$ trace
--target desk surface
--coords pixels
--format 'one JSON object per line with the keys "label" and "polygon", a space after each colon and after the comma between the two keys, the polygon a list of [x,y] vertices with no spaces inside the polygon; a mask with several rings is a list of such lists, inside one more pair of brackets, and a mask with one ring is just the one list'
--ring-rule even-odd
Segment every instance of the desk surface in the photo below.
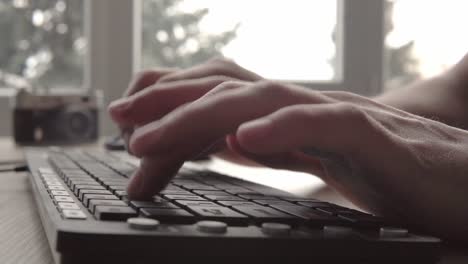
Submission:
{"label": "desk surface", "polygon": [[[5,264],[11,263],[18,264],[25,263],[46,264],[53,263],[52,257],[33,198],[29,185],[26,173],[0,173],[0,263]],[[349,206],[350,204],[331,190],[323,185],[315,179],[299,174],[294,176],[302,182],[298,184],[285,186],[285,190],[299,194],[310,196],[329,201]],[[21,160],[23,157],[21,150],[15,146],[13,142],[8,138],[0,138],[0,162],[15,160]],[[442,262],[444,264],[457,264],[468,263],[468,250],[462,252],[448,248],[447,253]],[[277,177],[262,177],[265,171],[257,170],[252,171],[259,175],[259,182],[277,187],[281,185],[281,179]],[[233,167],[243,173],[242,169]],[[291,178],[285,177],[290,183]],[[219,163],[224,167],[226,164]]]}

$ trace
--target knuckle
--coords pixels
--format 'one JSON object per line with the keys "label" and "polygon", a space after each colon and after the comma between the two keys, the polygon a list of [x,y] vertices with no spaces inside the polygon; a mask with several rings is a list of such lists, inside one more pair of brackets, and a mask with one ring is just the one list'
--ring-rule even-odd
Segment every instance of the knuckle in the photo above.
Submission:
{"label": "knuckle", "polygon": [[240,85],[241,85],[241,82],[230,80],[226,81],[225,81],[216,86],[215,89],[219,91],[230,90],[236,88]]}
{"label": "knuckle", "polygon": [[142,70],[138,72],[134,75],[134,80],[138,82],[142,80],[144,80],[152,78],[155,73],[155,71],[153,70]]}
{"label": "knuckle", "polygon": [[221,85],[227,82],[235,81],[237,80],[233,78],[225,75],[214,75],[207,77],[207,79],[210,82],[217,83],[217,86]]}
{"label": "knuckle", "polygon": [[229,80],[230,81],[226,81],[222,82],[216,86],[211,90],[204,96],[205,98],[208,97],[212,96],[216,94],[223,93],[223,92],[235,89],[243,85],[243,83],[237,81],[233,81]]}
{"label": "knuckle", "polygon": [[284,85],[283,84],[276,81],[268,80],[263,80],[256,83],[256,91],[262,94],[265,94],[271,96],[283,96],[289,89]]}
{"label": "knuckle", "polygon": [[363,122],[363,123],[368,121],[368,117],[366,112],[361,108],[355,104],[346,102],[341,102],[336,105],[336,114],[337,114],[343,119],[354,122]]}
{"label": "knuckle", "polygon": [[308,110],[304,105],[294,105],[296,106],[291,106],[280,110],[275,114],[269,117],[271,120],[273,125],[274,124],[283,124],[292,121],[295,123],[306,124],[314,117]]}
{"label": "knuckle", "polygon": [[238,65],[232,60],[221,56],[217,56],[212,58],[207,62],[211,64],[222,65]]}

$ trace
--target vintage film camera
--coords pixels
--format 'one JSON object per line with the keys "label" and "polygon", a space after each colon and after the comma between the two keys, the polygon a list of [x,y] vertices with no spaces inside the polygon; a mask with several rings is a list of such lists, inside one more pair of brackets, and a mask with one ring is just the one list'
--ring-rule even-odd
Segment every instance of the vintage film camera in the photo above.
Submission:
{"label": "vintage film camera", "polygon": [[98,137],[98,111],[101,99],[98,93],[94,95],[84,94],[35,94],[25,89],[20,89],[12,100],[13,114],[13,130],[16,143],[24,145],[55,145],[85,143],[96,141]]}

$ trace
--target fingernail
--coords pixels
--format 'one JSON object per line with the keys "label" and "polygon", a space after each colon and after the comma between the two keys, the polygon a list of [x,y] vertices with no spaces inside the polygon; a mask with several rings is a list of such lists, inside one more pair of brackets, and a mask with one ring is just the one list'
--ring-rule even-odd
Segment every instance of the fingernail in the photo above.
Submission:
{"label": "fingernail", "polygon": [[121,98],[119,99],[114,101],[110,103],[108,108],[109,108],[110,111],[119,113],[123,112],[129,108],[130,104],[130,100],[129,100],[126,98]]}
{"label": "fingernail", "polygon": [[238,130],[236,134],[240,145],[244,145],[245,144],[250,145],[256,142],[262,141],[268,136],[271,131],[271,126],[272,122],[267,119],[258,119],[260,120],[255,120],[241,125]]}
{"label": "fingernail", "polygon": [[262,129],[266,129],[271,125],[271,121],[267,119],[256,119],[258,120],[251,121],[241,125],[239,128],[239,130],[250,130],[254,129],[255,130]]}
{"label": "fingernail", "polygon": [[133,175],[127,187],[127,192],[130,198],[133,199],[139,199],[141,194],[140,192],[141,186],[141,176],[137,174]]}

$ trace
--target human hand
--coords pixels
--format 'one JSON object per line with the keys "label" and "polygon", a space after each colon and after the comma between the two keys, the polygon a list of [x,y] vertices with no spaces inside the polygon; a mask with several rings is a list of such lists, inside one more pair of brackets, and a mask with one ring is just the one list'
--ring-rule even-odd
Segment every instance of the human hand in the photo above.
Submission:
{"label": "human hand", "polygon": [[[317,175],[358,205],[374,213],[414,224],[451,238],[459,238],[468,234],[468,229],[465,224],[468,219],[468,210],[459,210],[465,206],[468,164],[468,132],[398,110],[354,94],[343,92],[318,92],[296,86],[268,81],[251,83],[224,82],[195,100],[172,111],[165,111],[161,119],[146,124],[136,129],[130,140],[130,150],[141,159],[141,166],[132,179],[128,191],[131,198],[141,199],[150,197],[162,189],[185,161],[221,139],[226,139],[230,149],[258,162],[275,167],[309,172]],[[338,161],[328,155],[312,157],[303,153],[305,148],[311,148],[340,157]]]}
{"label": "human hand", "polygon": [[[243,81],[247,82],[260,80],[262,77],[241,67],[230,60],[219,58],[214,58],[202,64],[183,70],[168,68],[143,71],[136,75],[125,92],[122,98],[111,103],[109,110],[111,116],[118,125],[120,129],[127,146],[130,137],[136,127],[141,126],[158,119],[181,105],[188,103],[197,99],[218,85],[226,81]],[[230,158],[240,160],[235,154],[225,151],[224,156]],[[216,148],[222,150],[222,144]]]}

